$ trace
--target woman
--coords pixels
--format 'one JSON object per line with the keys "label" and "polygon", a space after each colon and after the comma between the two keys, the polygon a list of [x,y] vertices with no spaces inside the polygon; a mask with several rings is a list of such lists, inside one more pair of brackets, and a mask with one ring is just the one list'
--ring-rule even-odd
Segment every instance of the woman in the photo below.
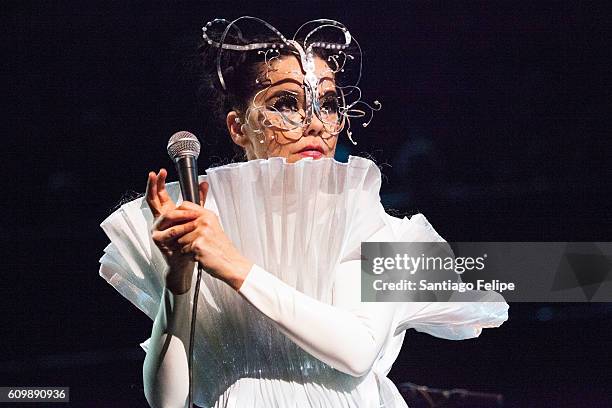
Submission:
{"label": "woman", "polygon": [[[352,156],[346,164],[333,161],[338,136],[353,116],[360,116],[356,87],[336,84],[346,62],[355,58],[346,53],[353,40],[344,26],[331,20],[318,20],[302,41],[288,39],[264,21],[245,17],[231,23],[218,19],[204,26],[204,39],[216,54],[212,61],[222,94],[226,125],[232,141],[243,149],[248,161],[210,169],[200,187],[201,206],[185,201],[176,206],[180,196],[176,184],[166,184],[167,171],[149,174],[145,198],[128,203],[101,224],[113,242],[106,248],[100,274],[155,321],[150,339],[142,345],[147,353],[142,371],[146,398],[153,407],[184,407],[188,392],[188,360],[190,312],[196,262],[206,270],[199,299],[194,350],[195,404],[208,407],[403,407],[407,406],[386,374],[399,353],[406,329],[411,328],[445,338],[459,339],[479,336],[483,327],[498,327],[507,317],[507,306],[501,297],[490,303],[360,303],[360,242],[365,241],[444,241],[421,214],[399,220],[386,214],[379,201],[380,171],[370,160]],[[239,21],[256,21],[272,32],[272,36],[249,38],[236,26]],[[325,29],[337,30],[341,37],[335,42],[316,38]],[[214,26],[221,25],[224,30],[214,33]]]}

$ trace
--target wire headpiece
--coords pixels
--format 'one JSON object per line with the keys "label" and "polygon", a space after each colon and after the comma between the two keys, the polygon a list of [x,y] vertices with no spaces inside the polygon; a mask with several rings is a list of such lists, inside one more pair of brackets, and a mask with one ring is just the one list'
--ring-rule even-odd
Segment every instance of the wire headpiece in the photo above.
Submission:
{"label": "wire headpiece", "polygon": [[[254,111],[260,112],[262,119],[257,127],[250,126],[256,133],[263,133],[262,126],[282,131],[284,137],[292,141],[299,140],[303,134],[291,137],[290,133],[310,124],[314,115],[322,122],[330,137],[337,136],[346,126],[349,139],[355,144],[350,127],[350,118],[370,117],[361,125],[366,128],[372,120],[374,111],[380,110],[381,106],[380,101],[374,101],[373,106],[361,100],[361,90],[358,86],[361,78],[362,64],[362,55],[360,46],[344,25],[335,20],[319,19],[305,22],[290,39],[286,37],[269,23],[256,17],[242,16],[232,21],[217,19],[207,22],[203,29],[203,38],[210,46],[218,48],[216,60],[216,72],[222,88],[228,90],[222,67],[222,55],[224,51],[250,52],[256,51],[263,56],[263,61],[267,70],[263,79],[257,78],[258,85],[266,85],[254,96],[252,105],[247,109],[246,118]],[[296,55],[301,66],[301,72],[286,72],[303,75],[303,94],[290,92],[271,106],[265,106],[257,102],[258,97],[270,87],[269,74],[277,70],[274,65],[284,51]],[[335,76],[339,72],[344,72],[347,61],[358,61],[356,80],[353,84],[340,86],[334,83],[334,91],[328,93],[323,89],[323,97],[319,99],[319,89],[323,81],[322,75],[317,75],[315,68],[315,58],[318,54],[327,55],[326,62],[329,68],[328,72]],[[273,34],[277,41],[267,41],[259,42],[246,39],[238,24],[246,21],[255,22]],[[330,41],[322,38],[323,34],[329,34],[334,30],[337,37],[340,33],[339,41]],[[356,51],[349,53],[345,52],[354,42]],[[216,26],[222,27],[223,31],[215,30]]]}

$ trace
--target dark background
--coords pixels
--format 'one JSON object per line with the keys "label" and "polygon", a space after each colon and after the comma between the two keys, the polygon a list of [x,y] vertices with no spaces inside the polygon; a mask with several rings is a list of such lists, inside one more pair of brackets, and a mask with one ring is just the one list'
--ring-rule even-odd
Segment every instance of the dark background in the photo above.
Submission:
{"label": "dark background", "polygon": [[[387,207],[409,215],[421,211],[448,241],[608,241],[612,230],[609,110],[611,12],[601,3],[559,2],[389,2],[136,2],[12,2],[2,3],[4,97],[2,128],[4,202],[0,234],[3,262],[0,386],[21,385],[71,386],[71,406],[109,407],[146,405],[142,391],[141,367],[144,354],[137,345],[149,336],[152,323],[98,276],[98,260],[108,240],[98,225],[125,195],[144,191],[147,171],[170,165],[165,152],[166,139],[177,130],[189,129],[202,140],[201,169],[233,159],[228,136],[215,128],[196,95],[197,79],[189,61],[206,20],[252,15],[266,19],[287,36],[309,18],[333,18],[345,23],[364,49],[363,93],[367,101],[380,100],[384,106],[367,129],[355,127],[356,147],[341,136],[338,160],[350,154],[370,156],[380,164],[385,175],[381,197]],[[511,407],[612,407],[610,355],[612,312],[611,304],[511,304],[509,321],[497,330],[486,330],[480,338],[456,343],[410,332],[390,377],[397,383],[408,381],[435,387],[502,393]]]}

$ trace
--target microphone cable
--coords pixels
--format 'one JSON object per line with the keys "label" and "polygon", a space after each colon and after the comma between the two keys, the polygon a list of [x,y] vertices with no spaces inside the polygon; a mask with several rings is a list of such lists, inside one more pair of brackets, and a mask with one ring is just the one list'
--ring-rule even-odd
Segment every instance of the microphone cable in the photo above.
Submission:
{"label": "microphone cable", "polygon": [[188,365],[189,377],[189,385],[188,404],[188,408],[192,408],[193,400],[193,379],[192,375],[193,365],[193,350],[195,329],[195,325],[197,314],[197,308],[200,285],[202,274],[203,269],[198,261],[198,266],[197,279],[195,285],[192,309],[190,328],[189,353]]}

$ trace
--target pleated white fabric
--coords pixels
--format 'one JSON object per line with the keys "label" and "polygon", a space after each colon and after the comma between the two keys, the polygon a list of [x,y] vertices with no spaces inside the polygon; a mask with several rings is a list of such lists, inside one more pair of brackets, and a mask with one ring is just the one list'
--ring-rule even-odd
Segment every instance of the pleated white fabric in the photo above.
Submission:
{"label": "pleated white fabric", "polygon": [[[258,266],[304,294],[330,305],[339,263],[360,259],[360,242],[369,240],[388,241],[444,241],[422,215],[399,219],[387,215],[381,205],[379,195],[381,180],[379,168],[369,160],[351,155],[347,164],[330,159],[314,160],[308,158],[290,165],[281,157],[237,163],[210,169],[200,179],[207,179],[211,186],[205,207],[219,215],[222,227],[238,249]],[[444,338],[459,339],[478,336],[483,327],[497,327],[507,319],[507,306],[500,296],[498,302],[469,304],[433,303],[414,306],[398,303],[393,312],[393,330],[372,369],[367,375],[356,377],[338,371],[310,355],[282,334],[270,320],[223,282],[206,275],[202,278],[194,352],[194,403],[207,407],[406,407],[394,384],[386,376],[399,353],[406,329],[411,328]],[[153,219],[145,201],[141,198],[123,205],[100,224],[111,240],[101,260],[100,274],[117,290],[153,320],[156,316],[163,289],[164,260],[152,241],[149,232]],[[172,198],[180,203],[180,190],[175,182],[166,186]]]}

